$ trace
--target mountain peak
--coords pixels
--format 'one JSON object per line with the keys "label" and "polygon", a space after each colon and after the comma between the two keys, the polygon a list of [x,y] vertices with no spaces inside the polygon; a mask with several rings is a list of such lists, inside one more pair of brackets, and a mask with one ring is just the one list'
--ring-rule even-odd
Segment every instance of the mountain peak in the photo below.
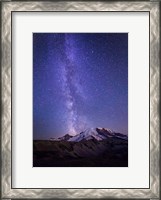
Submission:
{"label": "mountain peak", "polygon": [[110,138],[110,137],[114,137],[122,139],[127,139],[127,136],[120,133],[117,133],[110,129],[106,128],[102,128],[98,127],[99,128],[89,128],[79,134],[76,135],[69,139],[68,141],[78,142],[83,140],[87,140],[96,139],[98,141],[104,140]]}
{"label": "mountain peak", "polygon": [[98,141],[105,140],[112,137],[114,138],[118,138],[122,139],[127,140],[127,135],[121,134],[122,133],[117,133],[112,130],[107,128],[102,128],[99,127],[95,128],[89,128],[82,132],[74,136],[72,136],[68,134],[65,135],[56,139],[53,140],[58,141],[66,141],[75,142],[79,142],[83,140],[90,140],[94,139]]}

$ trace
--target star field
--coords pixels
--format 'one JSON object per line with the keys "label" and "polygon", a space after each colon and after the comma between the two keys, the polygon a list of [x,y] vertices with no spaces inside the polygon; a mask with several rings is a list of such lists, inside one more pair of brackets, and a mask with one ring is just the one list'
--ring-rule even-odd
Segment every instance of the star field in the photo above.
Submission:
{"label": "star field", "polygon": [[34,139],[48,139],[51,137],[57,137],[68,133],[74,135],[83,131],[87,128],[96,127],[100,127],[109,128],[128,135],[128,33],[41,33],[34,33],[33,36],[33,131]]}

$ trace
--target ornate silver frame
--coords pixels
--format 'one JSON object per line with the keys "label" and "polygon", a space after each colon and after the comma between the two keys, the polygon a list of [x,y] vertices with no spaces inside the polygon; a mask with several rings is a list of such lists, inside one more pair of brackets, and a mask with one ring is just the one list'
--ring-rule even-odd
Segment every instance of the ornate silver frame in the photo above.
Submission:
{"label": "ornate silver frame", "polygon": [[[31,199],[35,198],[39,199],[46,198],[54,198],[69,199],[73,198],[78,199],[92,199],[108,198],[113,199],[117,198],[124,199],[129,199],[133,198],[142,199],[160,199],[160,169],[159,160],[160,152],[159,119],[160,121],[159,112],[159,95],[160,61],[159,57],[160,41],[160,32],[159,28],[160,22],[159,15],[160,17],[160,3],[156,1],[138,1],[140,2],[133,1],[123,2],[119,1],[115,2],[103,1],[64,1],[47,2],[43,1],[38,2],[30,1],[13,1],[2,0],[1,4],[1,72],[2,99],[1,128],[1,156],[2,160],[1,169],[1,199]],[[11,185],[11,141],[11,86],[11,32],[11,17],[13,11],[67,11],[144,11],[149,12],[150,18],[150,188],[148,189],[75,189],[13,189]]]}

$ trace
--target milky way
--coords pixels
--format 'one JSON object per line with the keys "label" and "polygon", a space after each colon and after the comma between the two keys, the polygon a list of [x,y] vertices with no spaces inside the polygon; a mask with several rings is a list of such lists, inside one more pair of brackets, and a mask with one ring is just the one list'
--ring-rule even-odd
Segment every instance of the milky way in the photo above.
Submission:
{"label": "milky way", "polygon": [[77,108],[75,96],[77,95],[80,99],[82,98],[81,87],[79,84],[79,79],[76,79],[76,68],[77,68],[75,60],[74,48],[74,42],[72,37],[70,36],[72,35],[65,34],[64,49],[65,53],[64,58],[64,63],[62,63],[62,75],[61,73],[62,80],[63,92],[65,96],[65,99],[68,117],[67,116],[68,132],[73,135],[74,135],[81,131],[82,128],[85,128],[85,123],[83,119],[79,114]]}
{"label": "milky way", "polygon": [[109,128],[122,133],[128,134],[128,33],[34,33],[33,36],[33,134],[35,139],[47,139],[51,137],[57,137],[68,133],[74,135],[83,131],[87,128],[98,127],[102,127]]}

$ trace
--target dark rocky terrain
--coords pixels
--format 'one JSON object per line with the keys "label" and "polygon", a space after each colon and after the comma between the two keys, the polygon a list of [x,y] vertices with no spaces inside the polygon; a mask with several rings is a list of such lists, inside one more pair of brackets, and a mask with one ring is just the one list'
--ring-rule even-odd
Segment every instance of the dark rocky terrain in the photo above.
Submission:
{"label": "dark rocky terrain", "polygon": [[94,138],[87,140],[83,139],[78,142],[62,140],[57,141],[47,140],[33,140],[33,167],[128,167],[128,140],[126,139],[115,137],[109,137],[108,139],[104,139],[99,141]]}

